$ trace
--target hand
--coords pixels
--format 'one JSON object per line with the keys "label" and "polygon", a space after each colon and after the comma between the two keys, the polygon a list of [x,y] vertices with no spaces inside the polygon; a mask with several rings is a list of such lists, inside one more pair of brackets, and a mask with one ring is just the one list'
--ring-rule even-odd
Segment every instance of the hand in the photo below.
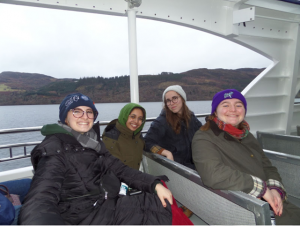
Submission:
{"label": "hand", "polygon": [[173,200],[171,191],[163,186],[162,184],[157,184],[155,188],[156,191],[158,196],[161,201],[163,206],[166,207],[167,205],[165,201],[166,198],[172,206],[173,202]]}
{"label": "hand", "polygon": [[280,216],[282,215],[283,207],[283,202],[280,195],[277,190],[273,189],[270,189],[270,190],[273,195],[275,199],[275,203],[277,203],[278,209],[278,215]]}
{"label": "hand", "polygon": [[171,152],[167,150],[163,150],[161,154],[162,155],[173,161],[174,161],[173,155],[172,152]]}
{"label": "hand", "polygon": [[282,200],[281,199],[280,195],[277,191],[273,189],[271,191],[268,187],[265,194],[263,197],[270,205],[271,206],[273,210],[276,215],[281,216],[283,208]]}

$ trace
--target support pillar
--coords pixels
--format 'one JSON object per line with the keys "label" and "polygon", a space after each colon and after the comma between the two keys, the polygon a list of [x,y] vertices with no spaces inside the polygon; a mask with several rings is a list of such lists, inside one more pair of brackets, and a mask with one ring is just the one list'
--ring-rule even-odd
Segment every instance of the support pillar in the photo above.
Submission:
{"label": "support pillar", "polygon": [[137,51],[137,47],[136,26],[136,10],[134,9],[129,9],[127,10],[128,20],[128,31],[129,51],[129,55],[130,75],[130,86],[131,102],[134,103],[139,103],[139,91],[138,76],[138,72]]}

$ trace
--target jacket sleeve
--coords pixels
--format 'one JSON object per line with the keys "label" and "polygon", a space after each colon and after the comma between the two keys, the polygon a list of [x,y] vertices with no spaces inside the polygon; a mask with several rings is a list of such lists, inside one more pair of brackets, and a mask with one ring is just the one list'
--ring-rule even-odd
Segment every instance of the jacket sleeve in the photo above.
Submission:
{"label": "jacket sleeve", "polygon": [[198,131],[195,135],[192,142],[192,148],[193,160],[197,170],[202,180],[205,185],[214,189],[233,190],[239,190],[248,193],[253,189],[254,183],[251,175],[238,170],[233,169],[230,167],[224,164],[219,153],[219,149],[216,145],[209,141],[204,139],[201,139],[199,135],[202,131]]}
{"label": "jacket sleeve", "polygon": [[159,178],[142,172],[134,169],[124,164],[117,158],[113,156],[107,151],[105,151],[105,153],[101,156],[100,157],[100,164],[102,168],[102,170],[100,171],[106,172],[107,170],[111,170],[119,179],[121,182],[125,182],[129,187],[136,188],[143,191],[147,192],[152,193],[154,192],[151,186],[155,181],[160,180]]}
{"label": "jacket sleeve", "polygon": [[38,225],[50,225],[57,224],[61,225],[65,224],[64,220],[61,217],[60,213],[58,209],[58,204],[60,200],[60,190],[64,179],[64,175],[66,171],[66,167],[64,158],[62,153],[57,153],[51,156],[46,148],[42,148],[38,151],[42,154],[37,165],[30,189],[24,201],[20,214],[19,221],[21,224]]}
{"label": "jacket sleeve", "polygon": [[279,193],[281,196],[282,200],[285,200],[287,197],[285,188],[282,182],[282,179],[279,174],[277,168],[272,165],[270,161],[266,156],[262,149],[262,160],[264,172],[267,178],[267,179],[266,183],[269,189],[276,189]]}
{"label": "jacket sleeve", "polygon": [[145,137],[145,151],[150,152],[157,153],[162,151],[160,150],[164,148],[160,146],[161,140],[162,139],[165,137],[166,129],[165,125],[164,125],[159,121],[157,119],[152,122],[150,127]]}
{"label": "jacket sleeve", "polygon": [[114,156],[119,159],[124,159],[121,157],[123,157],[120,151],[120,146],[119,146],[117,141],[103,135],[102,137],[103,143],[104,143],[107,150]]}

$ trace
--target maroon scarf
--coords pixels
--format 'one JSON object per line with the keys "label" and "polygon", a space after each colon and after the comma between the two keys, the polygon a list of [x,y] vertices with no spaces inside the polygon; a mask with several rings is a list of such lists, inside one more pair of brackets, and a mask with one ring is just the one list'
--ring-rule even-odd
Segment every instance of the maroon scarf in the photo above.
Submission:
{"label": "maroon scarf", "polygon": [[219,119],[220,118],[215,117],[213,120],[221,130],[223,130],[228,133],[233,137],[237,139],[243,139],[249,134],[250,128],[248,123],[244,120],[241,123],[241,125],[243,129],[241,130],[235,127],[230,124],[227,124]]}

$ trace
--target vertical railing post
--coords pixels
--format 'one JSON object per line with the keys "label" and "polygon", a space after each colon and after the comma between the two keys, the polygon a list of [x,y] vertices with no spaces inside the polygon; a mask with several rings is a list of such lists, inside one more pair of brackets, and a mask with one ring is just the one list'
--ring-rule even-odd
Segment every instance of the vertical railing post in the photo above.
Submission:
{"label": "vertical railing post", "polygon": [[10,146],[9,150],[10,154],[10,158],[14,157],[13,156],[12,152],[12,148]]}
{"label": "vertical railing post", "polygon": [[139,103],[139,95],[138,76],[138,72],[137,51],[137,47],[136,26],[136,10],[132,8],[128,8],[127,12],[128,20],[128,31],[129,51],[129,55],[130,75],[130,86],[131,102],[134,103]]}

